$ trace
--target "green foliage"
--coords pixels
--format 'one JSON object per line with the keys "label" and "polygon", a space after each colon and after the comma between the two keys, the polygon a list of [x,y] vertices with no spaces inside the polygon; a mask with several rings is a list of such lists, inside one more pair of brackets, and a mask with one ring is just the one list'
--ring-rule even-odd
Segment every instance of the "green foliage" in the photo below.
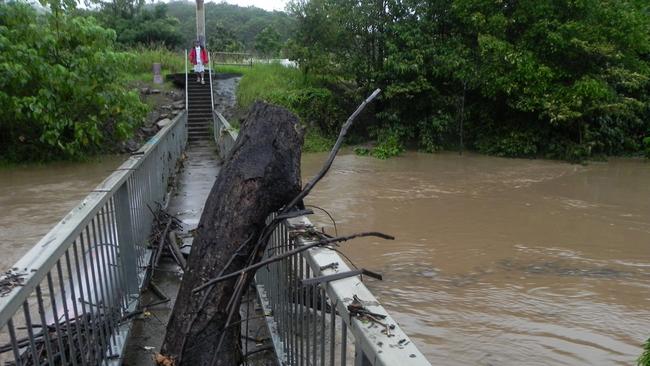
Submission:
{"label": "green foliage", "polygon": [[358,146],[353,149],[353,150],[356,155],[361,156],[367,156],[371,154],[371,150],[365,147],[360,147]]}
{"label": "green foliage", "polygon": [[540,144],[539,137],[532,131],[507,131],[502,135],[490,135],[482,139],[477,141],[476,146],[478,151],[484,153],[498,156],[509,157],[534,157],[538,155],[538,144]]}
{"label": "green foliage", "polygon": [[330,134],[337,132],[340,124],[345,120],[339,107],[341,103],[336,100],[332,92],[322,85],[322,80],[315,78],[304,77],[300,71],[294,68],[288,68],[276,63],[256,65],[246,72],[237,90],[237,98],[239,105],[246,108],[256,100],[261,100],[283,106],[298,115],[304,124],[312,128],[319,129],[321,133]]}
{"label": "green foliage", "polygon": [[280,39],[280,35],[275,28],[270,26],[263,29],[255,38],[255,50],[261,55],[268,57],[273,57],[277,56],[280,50],[281,46]]}
{"label": "green foliage", "polygon": [[176,51],[172,51],[161,45],[155,46],[148,47],[140,46],[129,49],[134,56],[127,65],[126,70],[131,74],[146,74],[149,80],[152,76],[152,67],[153,63],[161,63],[162,74],[184,73],[185,67],[185,59],[183,54]]}
{"label": "green foliage", "polygon": [[317,78],[306,77],[298,70],[294,68],[288,68],[276,63],[255,65],[252,69],[244,68],[220,68],[220,72],[241,71],[244,75],[237,89],[237,100],[240,107],[247,108],[256,100],[260,100],[282,106],[290,110],[298,116],[307,128],[304,150],[314,152],[328,150],[334,143],[333,136],[338,133],[340,126],[346,119],[341,108],[342,103],[335,97],[334,93],[325,86],[325,81]]}
{"label": "green foliage", "polygon": [[[270,12],[254,7],[241,7],[223,2],[205,2],[205,8],[207,45],[211,50],[228,52],[251,51],[255,48],[256,38],[266,28],[274,29],[279,35],[279,43],[283,44],[293,32],[295,25],[294,19],[284,12]],[[182,37],[182,44],[187,48],[196,37],[195,1],[173,1],[168,4],[168,13],[179,20]]]}
{"label": "green foliage", "polygon": [[332,138],[326,137],[321,134],[315,129],[307,129],[303,146],[303,152],[323,152],[328,151],[334,146],[335,140]]}
{"label": "green foliage", "polygon": [[638,358],[637,363],[638,366],[650,366],[650,339],[648,339],[645,343],[643,347],[643,351],[642,355]]}
{"label": "green foliage", "polygon": [[386,128],[379,130],[377,137],[378,144],[373,148],[371,154],[378,159],[385,159],[400,155],[405,149],[402,143],[403,139],[404,130],[400,128],[396,128]]}
{"label": "green foliage", "polygon": [[207,34],[208,39],[207,43],[211,50],[216,50],[222,52],[241,52],[245,50],[242,42],[238,40],[237,35],[232,32],[232,30],[226,28],[219,24],[211,26],[209,22],[208,25],[212,32]]}
{"label": "green foliage", "polygon": [[456,146],[461,139],[461,120],[464,145],[484,152],[505,156],[548,156],[570,159],[581,159],[602,155],[639,152],[642,137],[650,128],[648,107],[650,100],[650,17],[647,2],[639,0],[525,1],[459,0],[420,1],[414,0],[355,1],[343,0],[295,0],[287,7],[299,23],[294,38],[285,46],[290,56],[298,62],[304,74],[353,83],[360,93],[379,87],[385,90],[377,108],[380,112],[370,127],[393,128],[398,126],[408,132],[397,134],[398,143],[416,143],[423,152]]}
{"label": "green foliage", "polygon": [[128,10],[116,10],[112,5],[117,3],[105,3],[105,8],[98,15],[104,26],[114,29],[117,34],[117,41],[127,46],[131,46],[144,45],[148,46],[153,45],[164,46],[168,48],[175,48],[182,46],[183,38],[179,28],[180,24],[178,19],[167,15],[167,5],[159,3],[152,7],[128,6]]}
{"label": "green foliage", "polygon": [[0,122],[0,159],[11,161],[29,161],[65,158],[78,158],[90,154],[106,151],[111,143],[127,139],[144,118],[146,107],[140,102],[138,93],[126,90],[122,82],[124,66],[132,62],[132,55],[114,50],[115,33],[99,26],[93,18],[74,17],[61,13],[38,15],[34,9],[27,5],[19,3],[0,3],[0,108],[3,112]]}
{"label": "green foliage", "polygon": [[644,143],[644,150],[646,158],[650,159],[650,137],[645,137],[643,141]]}

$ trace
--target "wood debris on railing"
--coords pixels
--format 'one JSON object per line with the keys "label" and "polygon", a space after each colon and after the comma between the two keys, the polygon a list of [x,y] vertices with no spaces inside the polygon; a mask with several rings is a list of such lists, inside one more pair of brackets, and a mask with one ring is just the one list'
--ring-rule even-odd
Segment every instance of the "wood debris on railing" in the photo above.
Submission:
{"label": "wood debris on railing", "polygon": [[6,296],[8,294],[15,288],[24,284],[24,280],[25,274],[10,270],[9,269],[0,279],[0,297]]}

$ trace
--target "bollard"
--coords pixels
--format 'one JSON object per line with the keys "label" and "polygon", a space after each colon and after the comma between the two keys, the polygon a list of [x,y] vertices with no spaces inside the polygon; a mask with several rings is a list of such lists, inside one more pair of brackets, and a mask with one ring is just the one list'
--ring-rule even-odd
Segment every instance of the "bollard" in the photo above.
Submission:
{"label": "bollard", "polygon": [[163,82],[161,72],[161,64],[159,63],[153,63],[153,75],[154,73],[153,82],[155,84],[162,84]]}

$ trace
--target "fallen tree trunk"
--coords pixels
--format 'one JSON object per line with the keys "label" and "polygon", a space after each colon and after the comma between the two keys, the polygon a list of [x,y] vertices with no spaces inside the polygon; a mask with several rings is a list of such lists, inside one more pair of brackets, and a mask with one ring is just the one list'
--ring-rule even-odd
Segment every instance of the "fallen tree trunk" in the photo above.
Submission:
{"label": "fallen tree trunk", "polygon": [[[256,102],[243,125],[236,143],[226,160],[208,198],[198,227],[179,292],[167,329],[161,353],[175,360],[175,365],[238,365],[240,360],[240,331],[238,311],[230,323],[234,324],[223,331],[229,315],[227,309],[231,299],[239,305],[239,298],[233,299],[233,291],[237,278],[222,282],[201,293],[193,293],[192,288],[223,272],[230,259],[235,256],[225,273],[240,270],[246,266],[269,214],[279,210],[297,196],[301,189],[300,172],[300,160],[303,137],[297,118],[283,108]],[[224,341],[217,354],[217,348],[222,337]]]}

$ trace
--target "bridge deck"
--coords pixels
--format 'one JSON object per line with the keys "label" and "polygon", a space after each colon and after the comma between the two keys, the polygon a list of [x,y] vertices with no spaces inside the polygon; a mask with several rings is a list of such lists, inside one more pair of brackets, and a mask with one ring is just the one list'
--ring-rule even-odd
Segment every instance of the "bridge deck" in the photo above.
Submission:
{"label": "bridge deck", "polygon": [[[183,240],[184,251],[188,251],[192,241],[190,231],[197,227],[204,205],[221,166],[216,151],[216,146],[210,142],[189,145],[186,151],[186,157],[181,170],[176,177],[176,186],[170,199],[167,211],[181,220],[183,224],[183,230],[179,235]],[[152,365],[152,353],[159,352],[165,332],[168,319],[171,313],[180,283],[181,277],[180,268],[171,260],[163,257],[152,281],[173,301],[166,304],[157,306],[149,310],[151,315],[145,315],[134,321],[131,336],[127,345],[124,361],[124,365]],[[142,304],[150,303],[159,299],[149,291],[143,293]]]}

